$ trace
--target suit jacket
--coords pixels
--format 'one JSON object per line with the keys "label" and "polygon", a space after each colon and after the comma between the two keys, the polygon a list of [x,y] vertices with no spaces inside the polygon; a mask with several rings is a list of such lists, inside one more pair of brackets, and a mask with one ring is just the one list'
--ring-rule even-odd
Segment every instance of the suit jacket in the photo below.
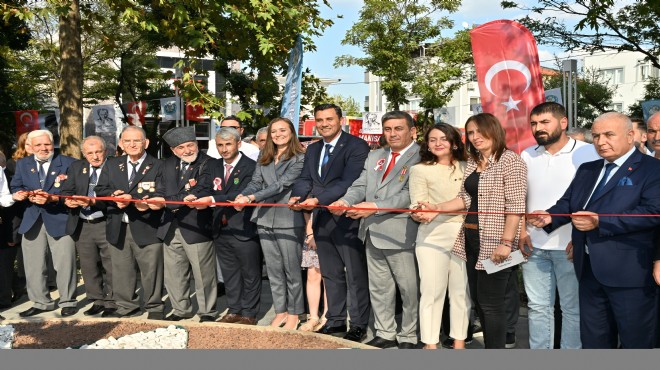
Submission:
{"label": "suit jacket", "polygon": [[[255,202],[287,204],[291,194],[291,189],[295,180],[299,177],[304,165],[304,154],[300,154],[287,160],[281,161],[277,164],[273,161],[269,164],[265,166],[257,163],[255,171],[251,181],[241,193],[244,195],[255,195]],[[304,218],[301,212],[295,212],[286,207],[256,207],[251,220],[258,225],[271,228],[296,228],[305,226]]]}
{"label": "suit jacket", "polygon": [[[146,183],[153,182],[157,184],[157,176],[162,162],[149,154],[141,164],[131,185],[128,184],[128,173],[131,169],[127,162],[126,155],[114,158],[108,158],[104,166],[95,189],[97,196],[111,196],[114,191],[121,190],[126,194],[130,194],[133,199],[141,199],[148,195],[150,197],[163,196],[156,191],[151,191]],[[142,212],[136,209],[133,202],[123,209],[119,209],[114,202],[108,202],[107,211],[106,235],[109,242],[114,245],[119,245],[122,219],[124,212],[128,217],[130,230],[135,242],[141,246],[160,243],[157,233],[163,211],[157,211],[149,210]]]}
{"label": "suit jacket", "polygon": [[[84,159],[73,162],[69,167],[67,173],[67,179],[64,183],[61,189],[61,194],[69,196],[74,195],[80,195],[87,196],[88,192],[91,173],[89,169],[90,165],[88,161]],[[75,208],[68,208],[69,214],[66,228],[67,234],[76,236],[80,232],[79,227],[79,218],[81,207]],[[107,204],[103,201],[98,201],[90,208],[94,211],[101,211],[105,215]],[[97,176],[100,176],[100,172],[98,172]]]}
{"label": "suit jacket", "polygon": [[[190,164],[182,178],[179,173],[181,160],[174,155],[163,162],[156,183],[157,192],[164,194],[164,198],[169,201],[182,201],[187,195],[192,194],[193,189],[199,185],[203,169],[211,162],[212,158],[200,151],[196,160]],[[212,210],[208,208],[203,210],[196,210],[185,205],[167,204],[164,212],[162,221],[158,231],[158,237],[164,240],[175,219],[183,239],[189,244],[195,244],[210,241],[211,235]]]}
{"label": "suit jacket", "polygon": [[[363,201],[375,203],[379,208],[401,208],[406,209],[410,206],[409,183],[409,173],[411,168],[420,161],[419,147],[415,142],[403,155],[383,180],[383,176],[388,164],[387,159],[390,153],[390,149],[380,149],[369,153],[360,177],[356,180],[341,199],[352,206]],[[369,217],[361,219],[358,237],[366,242],[367,230],[374,246],[380,249],[412,249],[417,235],[417,223],[412,220],[407,213],[395,213],[379,211]]]}
{"label": "suit jacket", "polygon": [[[613,287],[641,287],[655,284],[652,275],[652,268],[654,249],[654,233],[660,224],[660,217],[635,217],[599,216],[599,224],[597,228],[586,233],[573,228],[572,237],[574,262],[577,278],[581,279],[585,257],[585,245],[588,245],[589,253],[593,274],[601,284]],[[599,195],[591,200],[586,210],[602,214],[660,214],[660,162],[636,150],[608,181]],[[595,186],[603,166],[603,159],[585,163],[578,168],[574,179],[563,196],[548,212],[553,213],[568,214],[582,210]],[[555,216],[545,230],[549,232],[571,221],[569,217],[561,217]]]}
{"label": "suit jacket", "polygon": [[[215,159],[208,162],[204,170],[201,186],[193,193],[199,197],[211,195],[215,202],[224,202],[233,200],[244,190],[251,180],[257,163],[243,154],[240,159],[233,169],[226,184],[224,180],[225,174],[225,163],[223,159]],[[233,234],[237,239],[245,241],[256,237],[256,226],[251,220],[254,207],[245,207],[241,212],[237,211],[232,207],[215,207],[213,214],[213,234],[216,238],[221,231]],[[217,186],[213,183],[220,184]]]}
{"label": "suit jacket", "polygon": [[[67,169],[75,160],[74,158],[62,155],[55,155],[52,159],[44,183],[43,189],[39,180],[38,168],[33,155],[17,160],[16,170],[11,182],[11,192],[15,193],[22,190],[28,191],[41,189],[49,193],[59,195],[62,186],[67,180],[61,178],[66,176]],[[57,202],[53,202],[42,205],[38,205],[25,200],[26,208],[18,232],[24,234],[31,229],[35,223],[41,216],[47,232],[50,236],[57,238],[66,235],[66,226],[68,217],[68,213],[62,199]]]}
{"label": "suit jacket", "polygon": [[[292,190],[291,197],[301,197],[301,201],[308,198],[317,198],[320,205],[328,205],[342,197],[353,183],[359,176],[364,166],[365,161],[369,153],[369,146],[365,141],[347,133],[342,132],[334,149],[329,158],[327,166],[327,172],[322,179],[317,172],[321,160],[320,155],[324,145],[323,139],[308,146],[305,156],[304,166],[299,179],[295,183]],[[357,228],[360,220],[354,220],[346,217],[333,215],[338,225],[343,228]],[[313,221],[315,227],[318,220],[318,212],[328,212],[315,207]]]}

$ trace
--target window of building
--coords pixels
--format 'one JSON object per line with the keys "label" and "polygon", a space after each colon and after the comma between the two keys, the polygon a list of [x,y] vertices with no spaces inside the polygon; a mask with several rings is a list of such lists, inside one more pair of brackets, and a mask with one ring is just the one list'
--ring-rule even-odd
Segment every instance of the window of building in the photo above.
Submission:
{"label": "window of building", "polygon": [[611,69],[606,69],[600,70],[600,75],[604,78],[606,82],[613,84],[620,84],[624,82],[623,77],[623,68],[613,68]]}
{"label": "window of building", "polygon": [[649,64],[643,64],[638,66],[638,81],[647,81],[649,78],[658,76],[658,69]]}
{"label": "window of building", "polygon": [[623,113],[623,103],[619,102],[615,103],[614,103],[608,107],[609,110],[618,112]]}

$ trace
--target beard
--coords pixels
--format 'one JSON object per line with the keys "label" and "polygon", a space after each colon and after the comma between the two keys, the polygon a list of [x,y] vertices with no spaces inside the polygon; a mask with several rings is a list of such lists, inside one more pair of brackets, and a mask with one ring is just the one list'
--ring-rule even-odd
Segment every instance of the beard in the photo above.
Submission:
{"label": "beard", "polygon": [[[561,137],[562,133],[562,129],[558,127],[558,129],[552,132],[553,133],[549,133],[542,131],[540,131],[534,134],[534,136],[538,144],[541,145],[545,146],[554,144],[554,143],[558,142]],[[547,135],[544,137],[540,136],[543,134]]]}

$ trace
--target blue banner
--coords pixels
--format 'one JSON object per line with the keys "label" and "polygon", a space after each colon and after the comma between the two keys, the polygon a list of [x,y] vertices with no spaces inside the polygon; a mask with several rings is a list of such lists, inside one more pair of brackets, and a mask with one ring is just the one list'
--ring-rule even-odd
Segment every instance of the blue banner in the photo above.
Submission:
{"label": "blue banner", "polygon": [[649,118],[651,116],[655,113],[659,111],[660,111],[660,100],[648,100],[650,101],[645,101],[641,103],[642,108],[643,112],[643,117],[646,122]]}
{"label": "blue banner", "polygon": [[286,79],[282,102],[282,106],[280,115],[289,119],[293,122],[296,134],[298,133],[300,108],[301,91],[303,64],[303,48],[301,36],[298,36],[295,44],[289,55],[288,69]]}

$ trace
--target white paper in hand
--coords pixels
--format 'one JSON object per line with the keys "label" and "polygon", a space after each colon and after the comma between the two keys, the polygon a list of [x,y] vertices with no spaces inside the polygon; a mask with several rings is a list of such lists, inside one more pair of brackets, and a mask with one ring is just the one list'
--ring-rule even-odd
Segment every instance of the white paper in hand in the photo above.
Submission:
{"label": "white paper in hand", "polygon": [[519,264],[524,262],[524,258],[520,250],[515,250],[517,251],[512,252],[506,260],[500,263],[494,263],[491,259],[486,259],[481,261],[488,275]]}

